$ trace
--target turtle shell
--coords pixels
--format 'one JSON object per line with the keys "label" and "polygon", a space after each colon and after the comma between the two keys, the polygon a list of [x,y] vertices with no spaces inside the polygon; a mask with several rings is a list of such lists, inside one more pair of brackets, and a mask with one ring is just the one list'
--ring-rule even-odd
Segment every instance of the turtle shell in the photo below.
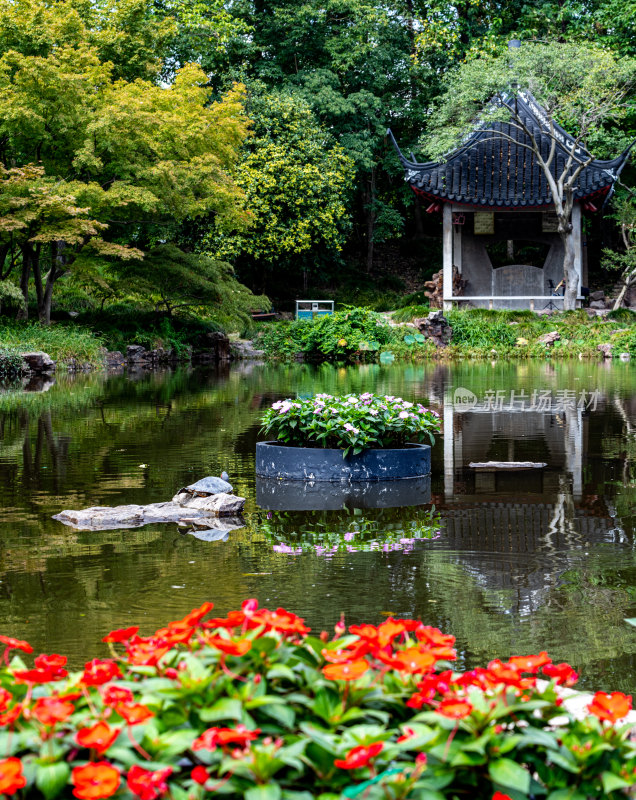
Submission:
{"label": "turtle shell", "polygon": [[199,496],[205,496],[223,493],[232,493],[233,489],[230,483],[218,477],[210,476],[202,479],[194,483],[179,490],[178,494],[183,492]]}

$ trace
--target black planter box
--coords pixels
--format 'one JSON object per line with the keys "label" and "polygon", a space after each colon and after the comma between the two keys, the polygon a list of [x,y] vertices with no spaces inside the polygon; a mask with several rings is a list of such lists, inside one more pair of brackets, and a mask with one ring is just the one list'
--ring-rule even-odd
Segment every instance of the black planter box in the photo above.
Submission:
{"label": "black planter box", "polygon": [[371,449],[343,459],[343,451],[339,449],[305,448],[284,446],[275,441],[256,443],[256,474],[261,477],[274,479],[324,482],[343,481],[386,481],[420,477],[430,474],[430,445],[411,443],[401,448],[389,449]]}

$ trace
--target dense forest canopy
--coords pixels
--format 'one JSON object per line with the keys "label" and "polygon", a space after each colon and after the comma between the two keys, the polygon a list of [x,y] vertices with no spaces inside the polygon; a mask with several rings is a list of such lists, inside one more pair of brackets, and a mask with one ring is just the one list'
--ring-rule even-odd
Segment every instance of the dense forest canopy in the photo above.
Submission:
{"label": "dense forest canopy", "polygon": [[[290,297],[308,285],[326,288],[352,274],[358,287],[386,260],[387,247],[400,241],[424,279],[437,269],[438,218],[426,214],[404,183],[401,167],[384,134],[389,125],[407,152],[430,157],[443,118],[449,134],[459,122],[445,114],[444,98],[461,88],[464,98],[484,62],[503,57],[511,37],[558,53],[564,45],[605,54],[611,66],[636,57],[636,2],[619,0],[560,0],[540,2],[481,0],[145,0],[0,0],[0,280],[18,286],[44,321],[50,317],[53,292],[80,293],[85,302],[127,289],[162,305],[161,291],[152,296],[153,276],[165,260],[145,256],[158,247],[170,246],[225,262],[233,267],[208,271],[277,297]],[[587,146],[610,150],[635,137],[630,91],[621,100],[623,112],[590,131]],[[612,241],[611,230],[593,222],[590,232],[598,253]],[[264,302],[245,294],[247,306]]]}

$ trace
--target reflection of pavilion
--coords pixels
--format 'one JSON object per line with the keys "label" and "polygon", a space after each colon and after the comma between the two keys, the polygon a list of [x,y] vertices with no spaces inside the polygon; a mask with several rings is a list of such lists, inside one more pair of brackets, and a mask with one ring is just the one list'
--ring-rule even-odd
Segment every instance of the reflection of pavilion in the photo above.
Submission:
{"label": "reflection of pavilion", "polygon": [[[562,573],[581,563],[581,556],[589,546],[606,543],[616,544],[624,541],[625,536],[602,501],[587,504],[583,495],[583,465],[589,419],[579,407],[556,413],[521,410],[486,411],[479,409],[457,412],[449,395],[444,402],[444,502],[438,508],[444,523],[443,548],[454,552],[454,557],[477,583],[489,590],[512,590],[516,596],[511,607],[509,597],[502,603],[509,611],[527,613],[544,604],[547,592],[557,584]],[[519,472],[477,472],[468,466],[470,462],[486,460],[547,462],[546,468]]]}

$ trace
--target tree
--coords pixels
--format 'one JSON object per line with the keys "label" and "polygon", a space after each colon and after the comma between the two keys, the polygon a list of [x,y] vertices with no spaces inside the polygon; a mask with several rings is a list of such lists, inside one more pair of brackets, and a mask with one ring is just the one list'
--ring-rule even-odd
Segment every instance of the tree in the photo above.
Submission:
{"label": "tree", "polygon": [[111,270],[123,285],[147,302],[153,303],[157,309],[163,308],[169,317],[175,312],[196,308],[214,316],[218,320],[221,315],[226,325],[247,324],[251,322],[250,311],[255,308],[269,308],[270,304],[267,298],[255,296],[237,280],[231,265],[202,254],[185,253],[174,245],[162,245],[149,251],[143,260],[121,262],[114,264]]}
{"label": "tree", "polygon": [[[473,56],[445,77],[445,92],[430,115],[431,124],[421,145],[435,158],[439,158],[460,142],[474,127],[477,122],[496,139],[511,140],[530,150],[550,189],[558,222],[558,231],[564,246],[565,310],[575,309],[577,284],[572,216],[575,192],[581,173],[594,158],[587,148],[598,150],[614,150],[622,136],[613,125],[627,115],[627,100],[636,76],[636,63],[630,58],[618,58],[611,52],[595,45],[550,42],[524,44],[517,51]],[[542,152],[539,140],[527,126],[514,101],[519,87],[530,91],[546,111],[543,130],[551,143],[549,153]],[[563,143],[556,124],[561,124],[572,136],[574,144]],[[491,124],[500,121],[510,122],[512,133]],[[557,154],[564,154],[562,170],[557,165]]]}
{"label": "tree", "polygon": [[[101,60],[98,46],[72,40],[85,24],[72,2],[62,2],[39,9],[52,29],[60,40],[56,46],[47,41],[39,51],[29,36],[20,45],[25,53],[11,48],[0,23],[0,45],[4,38],[6,50],[0,53],[0,247],[10,245],[20,251],[21,286],[26,303],[30,278],[34,281],[40,320],[49,322],[53,287],[88,247],[105,257],[141,259],[144,251],[182,219],[207,215],[223,230],[246,224],[249,216],[243,207],[243,194],[232,178],[247,128],[240,85],[233,88],[214,103],[203,71],[193,64],[182,67],[169,87],[144,80],[116,80],[114,63]],[[34,0],[23,0],[25,8],[34,10]]]}
{"label": "tree", "polygon": [[613,308],[615,310],[621,307],[627,291],[636,284],[636,202],[633,195],[623,195],[614,202],[615,210],[614,216],[619,226],[624,250],[620,252],[608,249],[603,250],[603,267],[615,270],[620,270],[622,286],[615,300]]}
{"label": "tree", "polygon": [[250,227],[232,234],[225,233],[211,237],[210,246],[220,257],[232,260],[243,257],[268,266],[288,267],[302,262],[305,271],[319,254],[335,254],[341,249],[349,224],[347,202],[353,175],[353,164],[340,145],[319,125],[308,104],[301,98],[290,93],[266,93],[251,96],[248,109],[253,123],[253,135],[247,142],[245,155],[238,168],[236,180],[245,193],[247,205],[254,218]]}

